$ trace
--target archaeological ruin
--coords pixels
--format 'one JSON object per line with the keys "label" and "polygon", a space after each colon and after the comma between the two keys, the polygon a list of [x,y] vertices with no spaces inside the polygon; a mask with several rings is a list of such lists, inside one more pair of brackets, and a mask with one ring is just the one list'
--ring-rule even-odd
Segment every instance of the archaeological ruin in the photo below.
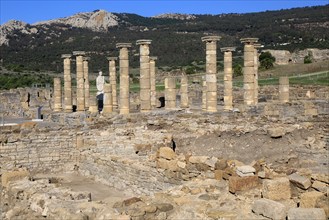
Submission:
{"label": "archaeological ruin", "polygon": [[[89,68],[90,59],[87,51],[69,51],[57,58],[63,65],[63,74],[54,78],[53,88],[22,88],[0,91],[0,107],[2,115],[0,130],[0,168],[1,184],[0,219],[118,219],[122,220],[209,219],[280,219],[284,220],[301,219],[329,219],[329,190],[328,154],[329,146],[329,94],[327,86],[303,86],[290,84],[288,75],[280,77],[278,85],[260,86],[258,74],[260,45],[257,38],[243,38],[244,49],[243,86],[234,86],[232,55],[236,49],[233,44],[219,49],[224,55],[224,71],[219,75],[217,65],[217,42],[222,38],[218,36],[205,36],[201,39],[205,46],[204,57],[206,68],[203,74],[196,75],[167,73],[160,79],[156,66],[162,54],[153,55],[150,45],[157,42],[143,38],[133,43],[116,43],[116,53],[107,58],[108,62],[107,73],[99,73],[95,85],[91,83]],[[139,47],[139,92],[131,91],[129,60],[132,47]],[[157,88],[159,82],[164,85],[164,91]],[[76,87],[71,81],[76,78]]]}

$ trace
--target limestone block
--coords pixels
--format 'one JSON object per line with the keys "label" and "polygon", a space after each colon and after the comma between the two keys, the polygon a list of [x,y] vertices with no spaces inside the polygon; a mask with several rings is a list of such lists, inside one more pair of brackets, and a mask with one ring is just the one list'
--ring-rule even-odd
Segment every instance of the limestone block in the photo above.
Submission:
{"label": "limestone block", "polygon": [[252,206],[252,211],[257,214],[267,217],[274,220],[284,220],[286,219],[287,211],[285,205],[282,204],[278,202],[271,200],[262,198],[255,201]]}
{"label": "limestone block", "polygon": [[256,176],[248,176],[244,177],[233,176],[229,177],[229,191],[232,193],[234,193],[238,191],[242,191],[251,189],[257,186],[258,186],[259,182],[258,181],[258,177]]}
{"label": "limestone block", "polygon": [[289,180],[294,184],[300,188],[305,190],[309,188],[311,186],[311,182],[309,178],[304,177],[296,173],[292,173],[294,174],[289,175]]}
{"label": "limestone block", "polygon": [[201,163],[205,163],[208,159],[208,157],[206,156],[192,156],[189,158],[189,162],[193,164]]}
{"label": "limestone block", "polygon": [[297,220],[308,219],[321,220],[325,220],[326,218],[326,216],[324,210],[320,208],[290,208],[288,212],[288,220]]}
{"label": "limestone block", "polygon": [[326,183],[319,181],[318,182],[317,180],[313,182],[312,187],[313,188],[323,193],[327,194],[327,197],[329,192],[329,187]]}
{"label": "limestone block", "polygon": [[272,138],[276,138],[284,136],[285,134],[286,133],[284,128],[280,127],[272,127],[274,128],[269,128],[267,131],[267,132]]}
{"label": "limestone block", "polygon": [[320,201],[321,199],[325,199],[325,197],[323,193],[315,191],[310,191],[312,192],[306,192],[302,194],[301,193],[300,200],[300,207],[303,208],[315,208],[316,206],[317,201]]}
{"label": "limestone block", "polygon": [[223,179],[224,171],[222,170],[215,170],[214,173],[214,179],[218,180],[222,180]]}
{"label": "limestone block", "polygon": [[172,148],[166,147],[161,147],[160,149],[159,147],[158,153],[158,157],[161,158],[167,159],[170,160],[175,159],[177,156],[175,152],[174,152]]}
{"label": "limestone block", "polygon": [[254,167],[247,165],[243,165],[245,166],[238,166],[236,170],[236,173],[240,176],[253,176],[256,171]]}
{"label": "limestone block", "polygon": [[11,171],[2,173],[1,182],[2,180],[2,186],[4,187],[8,187],[9,182],[21,179],[30,175],[28,170],[20,170],[18,171]]}
{"label": "limestone block", "polygon": [[279,200],[285,200],[290,199],[291,195],[290,183],[288,178],[282,177],[284,178],[280,178],[271,180],[264,180],[263,185],[262,193],[264,198],[265,198],[278,201]]}
{"label": "limestone block", "polygon": [[179,169],[177,165],[177,161],[175,160],[168,160],[161,158],[160,157],[157,161],[156,166],[157,164],[157,168],[159,168],[172,171],[178,171]]}

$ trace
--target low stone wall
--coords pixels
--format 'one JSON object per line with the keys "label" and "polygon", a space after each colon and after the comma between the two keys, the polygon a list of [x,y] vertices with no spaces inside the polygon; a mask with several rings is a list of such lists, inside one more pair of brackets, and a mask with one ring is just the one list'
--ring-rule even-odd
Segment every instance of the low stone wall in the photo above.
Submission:
{"label": "low stone wall", "polygon": [[0,113],[4,113],[4,116],[15,117],[21,117],[36,118],[37,112],[38,107],[42,106],[41,114],[49,114],[51,111],[52,102],[50,89],[38,88],[18,88],[20,89],[15,89],[0,91]]}

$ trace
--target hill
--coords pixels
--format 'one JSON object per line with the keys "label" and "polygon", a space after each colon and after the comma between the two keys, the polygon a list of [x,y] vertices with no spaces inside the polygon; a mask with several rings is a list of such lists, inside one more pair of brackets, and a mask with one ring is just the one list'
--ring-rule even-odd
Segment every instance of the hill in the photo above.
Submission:
{"label": "hill", "polygon": [[[145,17],[134,14],[122,13],[112,13],[101,10],[85,13],[81,13],[65,18],[31,24],[17,21],[12,21],[0,26],[0,52],[0,58],[2,65],[10,69],[41,71],[48,70],[62,72],[62,61],[59,55],[77,50],[84,50],[91,56],[90,67],[91,71],[103,70],[107,72],[108,64],[105,56],[118,56],[118,51],[114,45],[119,42],[130,42],[134,44],[131,53],[131,67],[139,66],[138,48],[134,43],[139,39],[152,39],[151,49],[151,55],[159,56],[158,65],[163,67],[168,66],[172,67],[189,65],[194,61],[200,62],[205,60],[205,45],[201,41],[201,36],[214,34],[223,36],[217,47],[232,46],[237,46],[236,56],[242,56],[243,45],[238,40],[243,37],[258,37],[265,49],[283,49],[293,51],[308,48],[329,48],[329,5],[309,7],[275,11],[268,11],[259,13],[237,14],[201,15],[166,14],[153,17]],[[218,51],[218,56],[221,60],[223,55]]]}

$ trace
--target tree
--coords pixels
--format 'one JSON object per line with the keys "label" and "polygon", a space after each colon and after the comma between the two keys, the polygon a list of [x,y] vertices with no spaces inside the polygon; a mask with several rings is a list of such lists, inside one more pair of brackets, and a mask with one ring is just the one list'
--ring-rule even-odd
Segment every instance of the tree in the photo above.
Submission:
{"label": "tree", "polygon": [[313,59],[313,57],[311,53],[307,53],[309,54],[305,56],[304,59],[304,64],[307,64],[312,63]]}
{"label": "tree", "polygon": [[262,52],[260,56],[259,55],[260,67],[262,69],[267,69],[265,70],[273,68],[273,65],[276,59],[275,58],[270,52]]}

